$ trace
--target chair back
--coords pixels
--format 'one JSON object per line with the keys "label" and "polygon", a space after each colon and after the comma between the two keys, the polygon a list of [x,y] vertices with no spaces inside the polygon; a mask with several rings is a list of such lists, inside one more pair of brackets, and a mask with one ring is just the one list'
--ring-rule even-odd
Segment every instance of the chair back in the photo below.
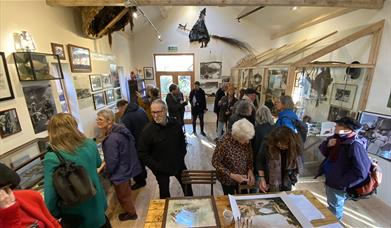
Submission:
{"label": "chair back", "polygon": [[[182,182],[184,185],[189,184],[210,184],[211,188],[211,195],[213,196],[214,194],[213,189],[213,185],[216,184],[217,179],[217,175],[215,170],[183,170],[181,178],[182,178]],[[187,188],[186,186],[185,191],[187,194]]]}

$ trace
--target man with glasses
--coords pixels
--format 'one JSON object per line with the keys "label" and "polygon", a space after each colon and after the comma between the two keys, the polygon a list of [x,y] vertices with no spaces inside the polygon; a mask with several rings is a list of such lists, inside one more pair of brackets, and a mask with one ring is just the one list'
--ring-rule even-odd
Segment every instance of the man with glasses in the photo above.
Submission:
{"label": "man with glasses", "polygon": [[141,134],[139,148],[140,159],[149,167],[155,176],[159,186],[160,199],[164,199],[170,197],[169,184],[170,176],[175,176],[181,185],[184,192],[185,196],[193,196],[191,185],[182,185],[181,176],[182,171],[187,169],[185,163],[184,159],[187,152],[185,137],[179,122],[172,118],[167,116],[167,105],[161,100],[159,99],[152,102],[151,107],[151,112],[154,122],[148,123]]}

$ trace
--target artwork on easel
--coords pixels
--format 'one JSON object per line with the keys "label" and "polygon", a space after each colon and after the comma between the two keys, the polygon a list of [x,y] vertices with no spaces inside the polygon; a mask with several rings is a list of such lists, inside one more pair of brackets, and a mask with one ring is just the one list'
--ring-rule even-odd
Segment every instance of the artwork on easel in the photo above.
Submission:
{"label": "artwork on easel", "polygon": [[229,195],[229,198],[233,214],[235,221],[242,220],[250,220],[253,227],[313,227],[311,223],[305,217],[289,198],[290,197],[285,192],[277,194],[235,196]]}
{"label": "artwork on easel", "polygon": [[331,105],[342,107],[348,109],[353,109],[353,107],[355,99],[357,87],[357,85],[345,84],[335,83],[333,86],[330,102]]}

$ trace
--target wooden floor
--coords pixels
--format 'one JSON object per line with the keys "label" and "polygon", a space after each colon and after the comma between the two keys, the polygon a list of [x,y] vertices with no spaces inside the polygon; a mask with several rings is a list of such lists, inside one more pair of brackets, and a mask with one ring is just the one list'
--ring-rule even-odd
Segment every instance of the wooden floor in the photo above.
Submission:
{"label": "wooden floor", "polygon": [[[346,227],[391,227],[391,208],[375,197],[373,198],[356,202],[350,201],[346,203],[345,212],[345,216],[343,222]],[[116,228],[127,228],[131,227],[140,228],[144,226],[144,220],[146,216],[150,199],[159,199],[158,185],[152,173],[148,170],[147,186],[134,192],[133,196],[139,219],[132,221],[121,222],[117,219],[117,215],[122,212],[121,207],[114,196],[110,202],[109,211],[108,215],[111,221],[112,226]],[[213,169],[211,162],[211,158],[213,154],[215,133],[215,123],[207,123],[206,128],[207,138],[200,135],[191,135],[192,130],[190,125],[186,125],[187,138],[189,144],[187,148],[186,164],[188,169],[200,169],[204,170]],[[324,185],[321,179],[315,182],[312,178],[301,178],[295,189],[306,189],[311,191],[321,202],[325,204],[325,196]],[[183,196],[181,188],[176,179],[172,177],[170,184],[171,197],[178,197]],[[194,195],[206,195],[210,194],[210,186],[196,185],[193,187]],[[214,189],[215,195],[222,195],[222,190],[220,184],[217,184]],[[197,132],[201,131],[198,128]]]}

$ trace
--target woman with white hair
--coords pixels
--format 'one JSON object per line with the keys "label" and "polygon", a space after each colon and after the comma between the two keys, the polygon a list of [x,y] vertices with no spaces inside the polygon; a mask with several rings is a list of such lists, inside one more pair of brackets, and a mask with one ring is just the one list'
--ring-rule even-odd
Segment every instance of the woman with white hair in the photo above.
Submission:
{"label": "woman with white hair", "polygon": [[125,213],[120,213],[118,217],[120,221],[131,220],[137,219],[137,215],[132,198],[132,191],[130,185],[130,179],[141,173],[141,167],[139,162],[135,145],[135,140],[133,136],[127,128],[121,125],[114,124],[114,114],[110,109],[105,109],[98,112],[96,122],[99,129],[104,133],[105,137],[102,143],[102,147],[106,165],[106,169],[109,175],[110,180],[114,185],[114,189],[116,193],[118,200],[125,211]]}
{"label": "woman with white hair", "polygon": [[218,180],[221,182],[224,194],[234,194],[239,183],[246,183],[251,186],[254,185],[253,162],[250,140],[254,137],[255,132],[254,127],[247,119],[243,118],[235,122],[232,127],[232,131],[225,134],[222,139],[218,141],[212,158],[212,165],[216,168]]}
{"label": "woman with white hair", "polygon": [[[273,130],[274,123],[272,115],[270,110],[267,106],[263,105],[256,111],[256,122],[255,131],[254,146],[253,148],[254,152],[257,152],[262,144],[267,135]],[[256,157],[255,155],[254,158]]]}

